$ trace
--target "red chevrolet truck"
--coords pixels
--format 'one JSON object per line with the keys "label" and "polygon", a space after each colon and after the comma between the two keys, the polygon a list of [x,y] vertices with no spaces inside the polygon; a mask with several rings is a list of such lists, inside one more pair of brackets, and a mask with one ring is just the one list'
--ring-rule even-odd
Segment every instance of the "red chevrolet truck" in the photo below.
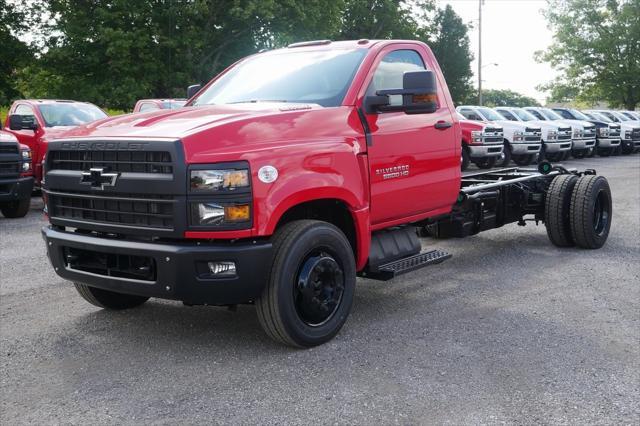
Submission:
{"label": "red chevrolet truck", "polygon": [[495,166],[496,162],[501,156],[503,152],[503,140],[504,142],[503,130],[500,126],[494,123],[484,123],[472,120],[467,120],[462,114],[457,113],[461,130],[462,138],[461,170],[466,171],[471,161],[478,167],[482,169],[489,169]]}
{"label": "red chevrolet truck", "polygon": [[0,123],[0,211],[5,218],[18,218],[23,217],[28,213],[30,206],[31,194],[33,187],[33,182],[32,159],[31,150],[26,146],[19,143],[16,137],[12,134],[3,130],[2,123]]}
{"label": "red chevrolet truck", "polygon": [[154,297],[181,301],[187,305],[219,305],[254,304],[262,327],[276,341],[299,348],[323,344],[338,333],[351,311],[357,277],[385,280],[446,260],[451,255],[435,248],[422,251],[418,234],[437,238],[469,236],[510,223],[544,222],[551,242],[558,246],[601,247],[607,239],[612,218],[611,193],[606,179],[589,170],[580,172],[542,162],[537,169],[506,168],[460,175],[461,130],[444,77],[429,47],[419,41],[300,42],[281,49],[260,53],[238,61],[196,92],[184,108],[116,117],[81,126],[49,144],[44,193],[50,223],[42,232],[55,273],[74,283],[80,295],[90,303],[106,309],[131,309]]}
{"label": "red chevrolet truck", "polygon": [[107,117],[105,112],[91,103],[62,100],[23,99],[13,102],[6,120],[6,130],[16,136],[19,142],[29,147],[32,153],[35,182],[35,186],[40,186],[42,177],[42,161],[47,149],[48,141],[53,139],[74,127],[93,121]]}

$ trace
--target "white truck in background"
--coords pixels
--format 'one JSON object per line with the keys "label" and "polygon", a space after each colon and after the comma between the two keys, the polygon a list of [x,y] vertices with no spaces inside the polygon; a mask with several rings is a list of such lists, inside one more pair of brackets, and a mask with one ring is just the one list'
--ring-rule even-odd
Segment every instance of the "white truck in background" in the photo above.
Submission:
{"label": "white truck in background", "polygon": [[572,126],[572,153],[574,157],[579,158],[586,156],[591,156],[595,155],[596,141],[596,126],[590,122],[578,120],[565,119],[550,108],[538,107],[525,107],[524,109],[529,112],[540,120],[547,121],[555,121]]}

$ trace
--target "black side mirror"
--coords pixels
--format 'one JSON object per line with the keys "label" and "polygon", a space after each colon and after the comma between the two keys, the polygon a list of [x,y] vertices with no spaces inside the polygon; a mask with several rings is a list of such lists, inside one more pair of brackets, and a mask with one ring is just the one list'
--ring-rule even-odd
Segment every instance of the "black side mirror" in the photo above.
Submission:
{"label": "black side mirror", "polygon": [[32,130],[34,131],[38,129],[38,124],[34,115],[23,115],[13,114],[9,116],[9,128],[12,130]]}
{"label": "black side mirror", "polygon": [[189,99],[199,92],[202,87],[202,85],[200,84],[196,84],[188,86],[187,91],[187,99]]}
{"label": "black side mirror", "polygon": [[[378,90],[375,95],[366,97],[364,101],[364,106],[367,113],[381,112],[402,111],[408,114],[415,114],[432,113],[437,110],[437,88],[435,74],[431,71],[418,71],[414,72],[406,72],[403,76],[403,89]],[[402,105],[389,105],[389,96],[393,95],[402,95]]]}

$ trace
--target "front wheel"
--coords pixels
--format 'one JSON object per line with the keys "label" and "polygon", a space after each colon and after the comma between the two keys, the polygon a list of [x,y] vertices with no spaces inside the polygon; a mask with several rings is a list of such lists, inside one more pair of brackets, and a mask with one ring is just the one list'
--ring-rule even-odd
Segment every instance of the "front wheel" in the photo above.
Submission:
{"label": "front wheel", "polygon": [[505,140],[502,154],[501,155],[498,159],[496,164],[500,167],[504,167],[508,166],[510,162],[512,157],[509,143]]}
{"label": "front wheel", "polygon": [[6,218],[20,218],[26,216],[29,210],[30,206],[30,198],[27,198],[19,200],[15,200],[0,204],[0,210]]}
{"label": "front wheel", "polygon": [[465,145],[462,146],[461,161],[461,170],[464,171],[468,169],[470,162],[470,155],[469,148]]}
{"label": "front wheel", "polygon": [[497,159],[497,157],[487,157],[475,161],[475,163],[479,169],[490,169],[495,166]]}
{"label": "front wheel", "polygon": [[329,223],[313,220],[300,220],[288,223],[278,230],[273,237],[274,259],[269,281],[256,304],[259,321],[264,330],[272,339],[293,347],[311,347],[327,342],[337,334],[344,324],[351,310],[356,280],[355,258],[350,243],[340,229]]}
{"label": "front wheel", "polygon": [[74,283],[76,289],[80,295],[82,297],[88,302],[100,308],[111,310],[121,310],[133,308],[144,304],[149,298],[147,297],[125,294],[110,291],[89,286],[79,283]]}

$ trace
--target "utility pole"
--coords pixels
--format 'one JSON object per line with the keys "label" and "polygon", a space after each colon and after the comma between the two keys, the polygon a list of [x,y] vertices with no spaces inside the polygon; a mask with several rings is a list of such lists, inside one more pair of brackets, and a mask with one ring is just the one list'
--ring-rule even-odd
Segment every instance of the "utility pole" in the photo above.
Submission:
{"label": "utility pole", "polygon": [[482,106],[483,102],[482,93],[482,7],[484,0],[479,0],[479,7],[478,30],[478,105]]}

